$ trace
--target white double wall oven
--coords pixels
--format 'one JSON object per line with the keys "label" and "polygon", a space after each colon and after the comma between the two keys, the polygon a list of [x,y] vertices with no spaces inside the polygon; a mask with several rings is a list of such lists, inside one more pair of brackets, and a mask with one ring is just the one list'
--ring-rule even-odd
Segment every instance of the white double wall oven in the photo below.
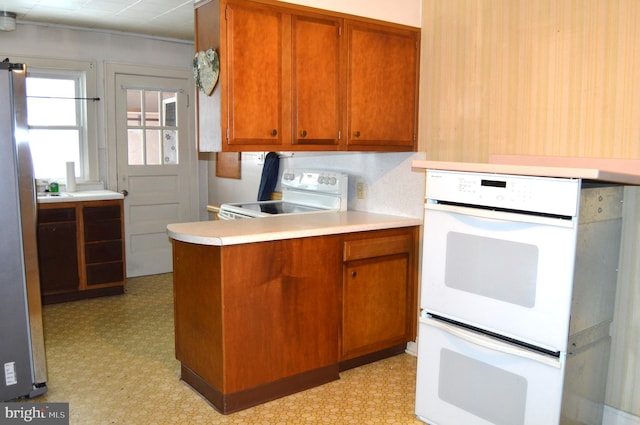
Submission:
{"label": "white double wall oven", "polygon": [[[416,416],[431,425],[511,425],[601,423],[609,344],[608,325],[612,319],[612,310],[595,308],[615,295],[615,276],[620,237],[620,209],[621,187],[597,184],[588,190],[581,179],[555,178],[428,170],[427,175],[419,336]],[[601,259],[605,272],[591,276],[577,269],[578,257],[586,254]],[[605,380],[594,371],[577,378],[575,372],[585,367],[605,368]]]}

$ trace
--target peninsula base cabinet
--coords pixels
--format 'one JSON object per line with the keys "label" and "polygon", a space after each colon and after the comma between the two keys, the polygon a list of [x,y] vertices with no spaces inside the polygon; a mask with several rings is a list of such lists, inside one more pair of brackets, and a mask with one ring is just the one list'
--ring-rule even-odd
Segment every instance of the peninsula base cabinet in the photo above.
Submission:
{"label": "peninsula base cabinet", "polygon": [[109,295],[124,294],[125,274],[125,263],[122,200],[95,201],[38,204],[38,217],[37,234],[41,292],[43,304],[48,304]]}
{"label": "peninsula base cabinet", "polygon": [[[400,229],[291,239],[224,246],[201,245],[173,240],[175,337],[176,357],[181,363],[181,378],[212,403],[219,412],[227,414],[338,379],[341,370],[398,353],[415,337],[415,296],[417,227]],[[343,282],[343,276],[355,270],[359,280],[366,280],[367,288],[353,290],[354,282]],[[367,244],[369,233],[378,250],[360,250],[351,245]],[[391,326],[380,323],[379,313]],[[341,342],[349,348],[345,357]],[[357,324],[371,321],[372,327]],[[355,309],[362,309],[360,316]],[[390,243],[391,248],[381,246]]]}

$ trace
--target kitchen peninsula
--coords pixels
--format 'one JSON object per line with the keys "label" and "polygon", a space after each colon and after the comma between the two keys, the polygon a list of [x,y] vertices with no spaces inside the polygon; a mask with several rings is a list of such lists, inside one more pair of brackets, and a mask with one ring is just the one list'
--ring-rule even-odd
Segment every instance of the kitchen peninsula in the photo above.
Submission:
{"label": "kitchen peninsula", "polygon": [[176,358],[181,362],[181,378],[207,399],[222,413],[230,413],[337,379],[340,371],[403,352],[407,342],[415,339],[417,313],[416,300],[417,260],[420,219],[349,211],[279,216],[253,219],[170,224],[167,229],[173,245],[175,327]]}

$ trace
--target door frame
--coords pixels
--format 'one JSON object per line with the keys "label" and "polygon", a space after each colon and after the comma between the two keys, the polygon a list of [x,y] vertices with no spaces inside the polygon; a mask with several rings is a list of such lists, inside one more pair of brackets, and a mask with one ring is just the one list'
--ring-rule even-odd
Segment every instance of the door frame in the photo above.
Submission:
{"label": "door frame", "polygon": [[188,104],[191,108],[187,125],[188,160],[190,173],[188,177],[190,183],[189,190],[188,221],[195,221],[200,220],[199,208],[200,202],[200,196],[199,159],[196,150],[195,133],[195,114],[194,110],[195,86],[190,69],[169,68],[153,66],[130,65],[117,63],[105,63],[105,116],[106,138],[105,146],[106,152],[106,165],[107,187],[117,190],[118,184],[117,139],[116,116],[116,91],[119,89],[116,84],[116,74],[123,74],[167,78],[187,79],[188,83]]}

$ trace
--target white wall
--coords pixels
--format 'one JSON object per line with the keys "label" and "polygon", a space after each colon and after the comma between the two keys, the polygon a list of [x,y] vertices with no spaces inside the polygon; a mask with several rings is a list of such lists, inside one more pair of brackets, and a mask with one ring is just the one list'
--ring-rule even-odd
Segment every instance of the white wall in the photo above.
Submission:
{"label": "white wall", "polygon": [[[54,26],[18,23],[14,32],[0,32],[0,59],[16,57],[30,57],[73,60],[78,61],[95,61],[97,78],[95,87],[87,87],[88,97],[99,97],[103,100],[97,103],[99,179],[106,184],[108,180],[107,163],[107,149],[104,102],[105,96],[105,63],[116,63],[186,70],[190,75],[193,55],[193,42],[163,40],[129,34]],[[206,195],[206,188],[202,188],[202,192]],[[201,168],[206,172],[206,166]]]}
{"label": "white wall", "polygon": [[396,0],[392,2],[385,0],[351,0],[347,1],[341,0],[287,0],[288,3],[303,5],[328,10],[376,19],[417,27],[421,27],[422,2],[419,0]]}

